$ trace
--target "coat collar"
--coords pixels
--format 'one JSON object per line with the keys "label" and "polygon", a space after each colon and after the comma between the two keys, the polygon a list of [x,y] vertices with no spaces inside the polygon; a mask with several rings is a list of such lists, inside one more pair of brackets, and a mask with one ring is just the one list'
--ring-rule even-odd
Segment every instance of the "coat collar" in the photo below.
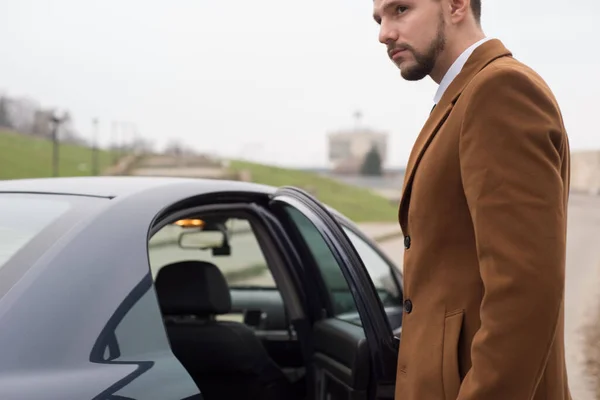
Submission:
{"label": "coat collar", "polygon": [[399,213],[399,220],[402,230],[406,233],[407,225],[408,205],[415,171],[425,151],[439,129],[443,124],[449,115],[455,103],[467,85],[475,76],[479,72],[486,66],[493,61],[501,57],[513,55],[498,39],[492,39],[480,45],[471,55],[460,72],[449,86],[429,117],[416,140],[409,158],[405,172],[404,185],[400,202]]}

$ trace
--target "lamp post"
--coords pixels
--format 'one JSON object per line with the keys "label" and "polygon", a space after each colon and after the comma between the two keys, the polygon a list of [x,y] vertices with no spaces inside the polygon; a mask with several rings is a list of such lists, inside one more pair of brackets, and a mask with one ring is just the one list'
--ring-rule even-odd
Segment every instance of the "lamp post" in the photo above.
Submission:
{"label": "lamp post", "polygon": [[60,125],[63,121],[63,118],[58,117],[54,112],[51,118],[52,125],[53,123],[52,130],[52,146],[53,150],[52,165],[53,176],[56,177],[59,175],[59,145],[60,145],[58,136]]}
{"label": "lamp post", "polygon": [[98,125],[98,118],[94,118],[92,122],[93,126],[92,149],[92,173],[94,176],[98,175],[98,151],[97,147]]}
{"label": "lamp post", "polygon": [[360,110],[356,110],[353,114],[355,121],[355,129],[360,129],[360,122],[362,118],[363,114]]}
{"label": "lamp post", "polygon": [[110,146],[112,157],[112,164],[117,164],[118,160],[119,160],[118,149],[118,122],[113,120],[111,124],[111,146]]}

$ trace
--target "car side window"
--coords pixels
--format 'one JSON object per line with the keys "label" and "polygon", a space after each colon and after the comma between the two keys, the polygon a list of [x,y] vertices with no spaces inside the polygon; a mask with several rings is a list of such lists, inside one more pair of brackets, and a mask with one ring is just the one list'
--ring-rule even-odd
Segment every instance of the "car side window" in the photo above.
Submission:
{"label": "car side window", "polygon": [[392,266],[368,243],[350,229],[344,226],[343,228],[346,234],[359,254],[372,280],[384,307],[389,306],[398,306],[402,305],[402,294],[397,282],[393,275]]}
{"label": "car side window", "polygon": [[[123,307],[116,312],[103,331],[91,356],[92,362],[125,366],[120,375],[117,371],[115,384],[107,389],[102,398],[148,398],[153,395],[157,398],[191,398],[200,392],[188,373],[171,352],[169,342],[164,327],[154,292],[149,283],[146,288],[136,288],[130,297],[123,302]],[[156,391],[156,386],[152,389],[154,393],[149,394],[149,383],[158,380],[165,380],[165,386]]]}
{"label": "car side window", "polygon": [[[162,318],[156,307],[156,300],[152,291],[148,290],[132,307],[115,328],[114,333],[118,351],[117,356],[113,359],[114,361],[135,359],[136,355],[143,354],[154,349],[168,348],[167,338],[162,323]],[[140,335],[140,330],[143,326],[144,335]]]}
{"label": "car side window", "polygon": [[302,213],[298,210],[290,206],[285,206],[286,213],[292,219],[309,250],[318,267],[333,303],[334,312],[336,316],[346,313],[358,313],[357,308],[350,288],[337,261],[325,240],[315,225]]}
{"label": "car side window", "polygon": [[[192,228],[174,224],[166,225],[149,240],[149,256],[152,273],[154,278],[162,267],[172,263],[190,260],[207,262],[216,265],[222,272],[230,288],[242,287],[246,288],[250,287],[266,289],[274,289],[276,286],[257,238],[248,220],[240,218],[229,218],[226,222],[228,237],[228,253],[215,252],[207,244],[211,239],[210,232],[204,232]],[[221,238],[220,234],[216,232],[216,237]]]}
{"label": "car side window", "polygon": [[[157,232],[150,240],[148,246],[150,263],[152,274],[155,280],[160,269],[170,264],[185,261],[198,261],[212,264],[218,268],[224,277],[231,292],[257,289],[262,290],[277,291],[278,289],[258,239],[250,221],[240,217],[232,217],[223,222],[227,235],[223,236],[222,232],[209,231],[185,225],[182,221],[191,221],[186,219],[167,225]],[[233,302],[231,312],[214,316],[219,320],[228,320],[242,323],[248,323],[248,315]]]}

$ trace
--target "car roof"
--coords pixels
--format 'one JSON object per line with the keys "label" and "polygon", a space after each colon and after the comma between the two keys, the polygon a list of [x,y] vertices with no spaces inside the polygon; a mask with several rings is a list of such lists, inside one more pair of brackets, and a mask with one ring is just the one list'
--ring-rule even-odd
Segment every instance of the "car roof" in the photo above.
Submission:
{"label": "car roof", "polygon": [[[170,177],[134,176],[98,176],[94,177],[59,177],[0,180],[0,193],[23,193],[46,194],[57,194],[107,198],[123,197],[140,194],[149,190],[157,190],[174,191],[177,187],[184,188],[193,186],[195,194],[207,194],[221,191],[234,192],[247,192],[268,195],[275,193],[277,188],[272,186],[242,181]],[[327,204],[323,204],[328,211],[343,220],[351,221],[338,211]]]}
{"label": "car roof", "polygon": [[63,194],[111,198],[133,195],[152,189],[161,189],[170,190],[179,185],[188,187],[192,185],[196,186],[199,194],[223,191],[234,191],[253,192],[265,194],[275,193],[276,188],[270,186],[247,182],[227,180],[203,179],[168,177],[103,176],[97,177],[61,177],[6,180],[0,181],[0,193],[30,193]]}

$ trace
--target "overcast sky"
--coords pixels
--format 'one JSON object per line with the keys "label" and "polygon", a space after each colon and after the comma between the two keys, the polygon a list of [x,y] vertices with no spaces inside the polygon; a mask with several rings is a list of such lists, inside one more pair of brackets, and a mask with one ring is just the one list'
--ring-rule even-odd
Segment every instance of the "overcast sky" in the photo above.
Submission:
{"label": "overcast sky", "polygon": [[[141,134],[161,145],[175,137],[197,149],[230,157],[241,157],[288,166],[321,166],[326,164],[326,132],[354,125],[352,113],[359,108],[364,113],[363,124],[390,133],[388,158],[393,166],[405,166],[412,145],[431,108],[437,84],[427,78],[419,82],[404,82],[377,39],[378,27],[372,19],[372,0],[175,0],[0,0],[0,90],[10,95],[32,97],[45,105],[69,109],[81,134],[91,135],[91,118],[99,116],[104,143],[110,136],[110,120],[134,121]],[[600,92],[599,2],[595,0],[483,0],[483,25],[486,35],[501,39],[517,58],[533,66],[547,81],[561,103],[573,150],[600,147],[600,134],[595,113]]]}

